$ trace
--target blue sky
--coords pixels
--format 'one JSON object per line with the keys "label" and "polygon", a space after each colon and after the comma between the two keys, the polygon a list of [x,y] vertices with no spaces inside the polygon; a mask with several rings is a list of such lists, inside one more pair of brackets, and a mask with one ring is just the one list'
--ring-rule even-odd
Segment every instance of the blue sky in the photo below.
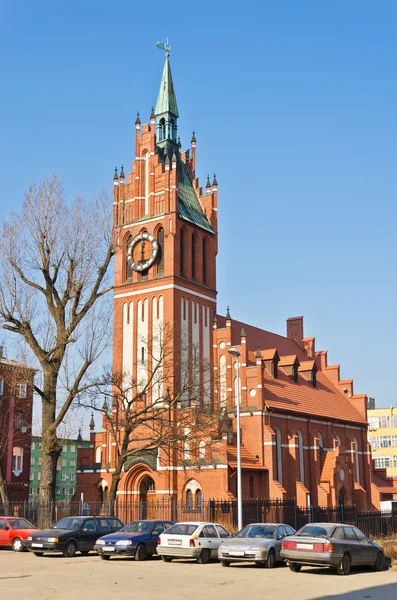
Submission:
{"label": "blue sky", "polygon": [[396,368],[396,207],[397,5],[394,1],[338,0],[331,2],[285,0],[232,2],[171,2],[95,1],[0,0],[0,145],[1,217],[20,205],[28,183],[56,171],[62,176],[69,196],[80,192],[91,197],[111,184],[114,165],[130,165],[134,155],[134,123],[137,109],[146,122],[158,91],[164,57],[154,44],[168,36],[172,48],[171,62],[180,115],[179,130],[184,148],[188,146],[193,128],[197,132],[198,172],[202,181],[216,170],[219,187],[218,311],[224,312],[228,303],[234,318],[283,334],[286,317],[305,315],[305,335],[316,336],[317,350],[329,349],[329,364],[340,363],[342,377],[355,379],[355,392],[376,396],[378,405],[396,404],[393,374]]}

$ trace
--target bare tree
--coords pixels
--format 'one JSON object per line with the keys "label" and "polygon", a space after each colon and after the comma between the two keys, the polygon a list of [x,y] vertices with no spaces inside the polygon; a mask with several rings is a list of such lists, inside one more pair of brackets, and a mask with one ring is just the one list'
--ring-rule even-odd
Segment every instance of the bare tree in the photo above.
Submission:
{"label": "bare tree", "polygon": [[51,176],[38,186],[31,184],[26,192],[22,210],[3,223],[0,245],[0,316],[3,327],[26,342],[39,369],[40,381],[35,381],[34,390],[41,398],[42,415],[43,449],[40,491],[40,503],[44,505],[54,499],[56,466],[62,447],[57,435],[57,429],[64,420],[71,406],[80,393],[92,385],[92,366],[108,343],[110,310],[106,303],[106,295],[111,288],[109,269],[114,252],[112,233],[111,203],[104,193],[97,200],[88,202],[80,198],[68,203],[58,176]]}
{"label": "bare tree", "polygon": [[[210,445],[213,440],[218,441],[219,412],[211,401],[210,388],[213,383],[210,366],[198,360],[182,362],[176,358],[181,355],[175,344],[171,330],[158,332],[152,339],[143,371],[146,375],[133,377],[130,373],[122,372],[116,373],[109,368],[105,374],[106,387],[100,387],[96,390],[91,389],[88,394],[92,398],[90,406],[103,414],[105,426],[116,452],[116,457],[109,495],[109,514],[113,516],[117,493],[123,470],[132,457],[154,454],[156,458],[161,449],[161,461],[168,458],[190,467],[191,460],[184,460],[187,446],[193,452],[192,445],[205,438]],[[190,351],[195,355],[194,348]]]}

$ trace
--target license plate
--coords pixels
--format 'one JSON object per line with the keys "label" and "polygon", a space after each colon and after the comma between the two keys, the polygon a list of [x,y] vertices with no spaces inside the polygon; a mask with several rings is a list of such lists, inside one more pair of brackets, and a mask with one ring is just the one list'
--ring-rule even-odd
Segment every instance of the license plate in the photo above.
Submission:
{"label": "license plate", "polygon": [[297,549],[308,550],[313,550],[313,544],[299,543],[297,543],[296,546]]}
{"label": "license plate", "polygon": [[31,543],[32,547],[36,547],[41,548],[43,547],[43,544],[41,543],[32,543],[32,545]]}
{"label": "license plate", "polygon": [[111,552],[115,551],[115,548],[113,547],[105,547],[104,549],[103,547],[103,552]]}
{"label": "license plate", "polygon": [[244,551],[232,551],[234,552],[228,554],[231,556],[233,556],[240,557],[245,555]]}
{"label": "license plate", "polygon": [[168,539],[168,545],[182,546],[182,540],[172,539]]}

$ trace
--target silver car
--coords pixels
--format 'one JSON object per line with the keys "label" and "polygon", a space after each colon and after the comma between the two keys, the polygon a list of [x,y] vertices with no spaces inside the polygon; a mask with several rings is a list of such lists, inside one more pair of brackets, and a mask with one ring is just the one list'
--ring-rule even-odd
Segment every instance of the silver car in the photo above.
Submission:
{"label": "silver car", "polygon": [[270,568],[274,567],[276,562],[282,560],[280,554],[282,541],[287,535],[291,535],[295,533],[294,529],[288,525],[280,524],[274,524],[254,523],[246,526],[232,538],[223,540],[218,550],[218,558],[221,562],[222,566],[227,567],[233,562],[253,562]]}
{"label": "silver car", "polygon": [[305,525],[294,535],[284,539],[282,544],[281,557],[288,561],[291,570],[298,573],[304,565],[315,566],[327,566],[337,570],[338,574],[343,575],[349,574],[351,566],[357,566],[362,565],[371,566],[379,571],[383,569],[384,555],[382,547],[368,538],[358,529],[352,525],[329,523],[314,523]]}

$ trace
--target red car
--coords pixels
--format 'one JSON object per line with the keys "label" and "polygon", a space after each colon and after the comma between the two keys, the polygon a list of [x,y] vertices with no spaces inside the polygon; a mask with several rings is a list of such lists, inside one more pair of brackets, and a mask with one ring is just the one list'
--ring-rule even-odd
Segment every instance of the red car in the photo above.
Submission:
{"label": "red car", "polygon": [[28,536],[37,531],[36,527],[24,518],[14,517],[0,517],[0,546],[11,546],[14,551],[19,552],[24,551],[23,540],[27,540]]}

